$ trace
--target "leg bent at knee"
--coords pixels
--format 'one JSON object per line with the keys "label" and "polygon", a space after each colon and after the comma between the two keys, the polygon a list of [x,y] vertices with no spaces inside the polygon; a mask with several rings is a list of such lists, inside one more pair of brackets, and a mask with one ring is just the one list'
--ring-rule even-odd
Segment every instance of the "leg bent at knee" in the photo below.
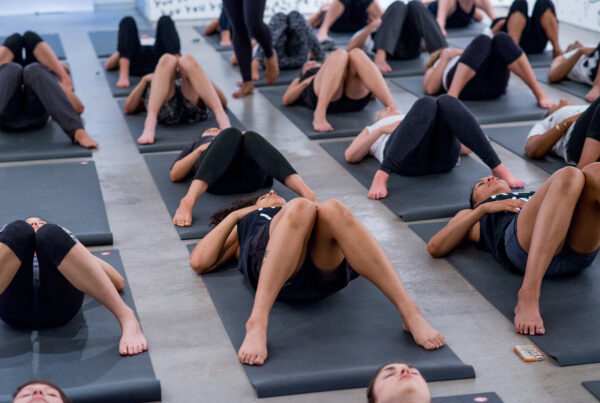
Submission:
{"label": "leg bent at knee", "polygon": [[181,56],[178,61],[179,66],[181,69],[185,71],[201,67],[197,61],[192,55],[187,54],[182,56]]}
{"label": "leg bent at knee", "polygon": [[318,218],[320,221],[324,220],[332,224],[344,226],[348,225],[354,222],[356,219],[353,214],[348,207],[338,200],[334,199],[329,199],[324,202],[318,204]]}
{"label": "leg bent at knee", "polygon": [[170,54],[163,54],[160,58],[157,64],[157,67],[172,68],[174,69],[177,65],[178,61],[176,57],[174,55]]}
{"label": "leg bent at knee", "polygon": [[585,187],[595,189],[600,192],[600,162],[595,162],[584,167],[582,171],[585,179]]}
{"label": "leg bent at knee", "polygon": [[316,217],[318,205],[314,202],[304,198],[295,198],[286,204],[285,209],[284,217],[286,217],[289,223],[293,225],[300,226],[312,221]]}
{"label": "leg bent at knee", "polygon": [[55,224],[48,223],[39,228],[35,235],[36,249],[39,256],[43,257],[52,263],[55,267],[59,266],[67,254],[72,249],[76,242],[68,233],[59,226]]}
{"label": "leg bent at knee", "polygon": [[18,258],[22,261],[28,255],[32,255],[32,251],[35,245],[35,231],[25,220],[16,220],[4,226],[0,232],[0,243],[2,243],[9,247]]}
{"label": "leg bent at knee", "polygon": [[552,176],[553,183],[557,183],[563,190],[563,194],[581,193],[585,183],[585,178],[584,173],[580,170],[572,166],[568,166],[561,169],[555,172]]}

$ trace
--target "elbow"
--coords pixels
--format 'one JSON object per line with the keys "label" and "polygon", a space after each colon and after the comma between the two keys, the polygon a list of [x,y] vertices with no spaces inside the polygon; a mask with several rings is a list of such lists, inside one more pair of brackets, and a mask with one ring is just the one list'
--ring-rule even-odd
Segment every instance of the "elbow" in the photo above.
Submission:
{"label": "elbow", "polygon": [[135,110],[130,106],[126,103],[124,106],[124,113],[127,115],[131,115],[135,113]]}
{"label": "elbow", "polygon": [[345,158],[346,162],[351,163],[355,163],[359,162],[359,160],[353,153],[348,150],[346,150],[345,153]]}
{"label": "elbow", "polygon": [[170,178],[173,183],[179,182],[181,179],[172,169],[170,172]]}
{"label": "elbow", "polygon": [[439,88],[434,88],[434,86],[425,84],[424,86],[424,90],[425,94],[430,95],[435,95],[439,92]]}
{"label": "elbow", "polygon": [[201,258],[196,255],[192,255],[190,259],[190,266],[195,272],[199,274],[203,274],[209,271],[209,267],[205,264],[203,263]]}
{"label": "elbow", "polygon": [[528,158],[533,159],[541,159],[545,157],[545,154],[535,147],[526,145],[525,148],[525,153]]}
{"label": "elbow", "polygon": [[290,101],[289,97],[286,97],[285,94],[282,98],[282,104],[285,106],[290,106],[293,102]]}
{"label": "elbow", "polygon": [[433,239],[428,242],[427,247],[427,252],[434,258],[440,258],[444,256],[445,255],[438,244],[437,243],[437,242]]}
{"label": "elbow", "polygon": [[558,74],[557,74],[552,71],[551,70],[548,74],[548,79],[550,83],[557,83],[561,81],[562,81],[563,77],[562,77]]}
{"label": "elbow", "polygon": [[82,103],[79,103],[75,106],[74,110],[75,108],[76,113],[80,115],[83,114],[83,113],[85,109],[84,105]]}

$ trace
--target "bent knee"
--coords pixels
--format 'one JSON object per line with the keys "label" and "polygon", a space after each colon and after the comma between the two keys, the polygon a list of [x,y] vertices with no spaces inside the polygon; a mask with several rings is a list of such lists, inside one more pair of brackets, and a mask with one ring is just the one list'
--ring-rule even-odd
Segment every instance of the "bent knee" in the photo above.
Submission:
{"label": "bent knee", "polygon": [[354,218],[353,214],[348,207],[338,200],[334,199],[329,199],[324,202],[320,203],[318,206],[319,219],[331,220],[339,224],[341,223],[343,224],[351,222]]}
{"label": "bent knee", "polygon": [[554,180],[558,182],[565,192],[571,192],[576,191],[580,192],[583,187],[585,183],[585,177],[583,172],[575,167],[569,166],[561,169],[556,172],[553,176],[555,177]]}
{"label": "bent knee", "polygon": [[414,109],[420,111],[430,111],[434,114],[437,109],[437,104],[442,97],[449,97],[454,99],[453,97],[446,95],[448,94],[443,94],[436,102],[436,99],[430,96],[424,96],[420,98],[416,101],[411,109]]}
{"label": "bent knee", "polygon": [[2,228],[1,227],[1,232],[7,235],[11,240],[11,241],[20,245],[24,245],[34,241],[35,237],[35,232],[30,224],[23,220],[17,220],[7,224]]}
{"label": "bent knee", "polygon": [[20,64],[13,62],[9,62],[4,64],[0,65],[0,70],[2,70],[4,75],[5,76],[7,81],[14,80],[15,80],[21,77],[23,72],[23,68]]}
{"label": "bent knee", "polygon": [[175,67],[177,63],[177,59],[174,55],[170,54],[163,54],[160,58],[158,62],[158,66],[175,68]]}
{"label": "bent knee", "polygon": [[23,68],[23,78],[25,82],[31,83],[32,80],[36,80],[38,78],[42,75],[48,72],[47,68],[39,63],[35,62],[29,64]]}
{"label": "bent knee", "polygon": [[287,203],[285,210],[285,215],[287,219],[293,225],[301,225],[312,221],[316,217],[317,211],[317,204],[310,200],[303,198],[296,198]]}
{"label": "bent knee", "polygon": [[125,16],[127,17],[122,18],[119,24],[119,26],[120,28],[130,26],[136,26],[136,23],[133,17],[129,16]]}
{"label": "bent knee", "polygon": [[585,179],[585,187],[588,188],[600,189],[600,162],[595,162],[584,167],[582,171]]}
{"label": "bent knee", "polygon": [[367,56],[363,50],[359,48],[354,48],[349,51],[348,52],[348,57],[352,60],[362,60],[367,58]]}
{"label": "bent knee", "polygon": [[345,63],[347,61],[349,54],[346,50],[342,49],[338,49],[334,51],[327,57],[326,61],[327,60],[335,60],[339,62],[342,61]]}

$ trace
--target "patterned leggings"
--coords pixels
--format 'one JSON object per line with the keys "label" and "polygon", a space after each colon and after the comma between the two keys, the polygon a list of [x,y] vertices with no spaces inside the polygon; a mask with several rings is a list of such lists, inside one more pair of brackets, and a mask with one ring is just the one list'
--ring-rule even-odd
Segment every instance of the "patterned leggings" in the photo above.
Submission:
{"label": "patterned leggings", "polygon": [[[289,69],[300,68],[307,61],[309,49],[314,52],[317,60],[322,60],[325,56],[312,29],[302,15],[298,11],[293,11],[286,15],[280,12],[273,15],[269,23],[269,28],[271,32],[273,42],[273,46],[277,53],[279,65],[280,69]],[[264,69],[265,56],[263,49],[259,45],[255,57],[261,64]]]}

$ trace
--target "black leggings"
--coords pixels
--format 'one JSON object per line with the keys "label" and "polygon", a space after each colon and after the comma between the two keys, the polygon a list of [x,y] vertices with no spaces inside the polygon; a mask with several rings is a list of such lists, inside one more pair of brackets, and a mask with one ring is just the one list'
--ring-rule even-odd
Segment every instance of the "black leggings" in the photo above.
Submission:
{"label": "black leggings", "polygon": [[416,101],[402,122],[391,135],[384,151],[384,159],[380,169],[388,173],[395,173],[403,175],[420,175],[433,173],[448,172],[456,165],[461,149],[461,143],[469,148],[487,165],[492,169],[498,166],[501,162],[474,117],[458,99],[445,94],[436,99],[431,97],[423,97]]}
{"label": "black leggings", "polygon": [[567,155],[571,161],[579,162],[585,141],[588,138],[592,138],[600,142],[600,98],[596,99],[577,120],[574,124],[573,130],[569,139],[567,146]]}
{"label": "black leggings", "polygon": [[251,81],[251,69],[252,53],[251,38],[255,38],[263,50],[266,58],[273,57],[273,50],[271,34],[267,25],[263,22],[263,18],[265,6],[265,0],[223,0],[223,5],[230,22],[233,46],[244,82]]}
{"label": "black leggings", "polygon": [[225,8],[223,8],[220,14],[219,19],[219,28],[220,32],[227,31],[231,29],[229,19],[224,9]]}
{"label": "black leggings", "polygon": [[157,24],[155,42],[153,46],[142,46],[140,40],[136,22],[132,17],[128,16],[123,18],[119,23],[118,44],[117,49],[121,58],[125,58],[130,60],[130,75],[135,76],[142,76],[153,72],[161,56],[166,53],[171,54],[180,54],[180,40],[174,24],[171,18],[163,15],[159,19]]}
{"label": "black leggings", "polygon": [[0,127],[5,130],[23,130],[39,128],[45,126],[50,115],[57,122],[73,142],[75,132],[83,127],[82,121],[58,83],[56,76],[52,74],[48,68],[36,62],[27,65],[23,67],[19,64],[13,62],[0,65]]}
{"label": "black leggings", "polygon": [[391,58],[402,60],[414,59],[421,54],[421,39],[424,39],[428,53],[448,46],[434,17],[419,0],[413,0],[406,4],[400,1],[396,1],[387,8],[382,18],[382,22],[374,37],[374,50],[384,49]]}
{"label": "black leggings", "polygon": [[374,0],[338,0],[344,5],[344,10],[341,16],[332,24],[330,28],[332,32],[355,32],[366,26],[368,22],[368,16],[367,9]]}
{"label": "black leggings", "polygon": [[208,192],[215,194],[228,194],[253,192],[259,188],[272,185],[272,177],[283,183],[288,176],[296,172],[282,154],[261,136],[257,133],[250,131],[243,134],[237,129],[230,128],[222,131],[201,155],[199,166],[194,178],[208,182]]}
{"label": "black leggings", "polygon": [[528,15],[528,4],[526,0],[515,0],[510,7],[508,16],[506,17],[507,21],[503,26],[502,31],[507,32],[508,21],[513,14],[518,13],[526,18],[526,25],[522,33],[519,44],[525,53],[532,54],[543,52],[547,44],[548,38],[541,24],[541,16],[549,9],[556,17],[555,6],[551,0],[536,0],[531,18]]}
{"label": "black leggings", "polygon": [[[33,53],[35,47],[44,40],[36,33],[31,31],[27,31],[22,36],[17,33],[11,35],[5,39],[3,46],[7,47],[12,53],[14,56],[13,62],[20,64],[22,67],[37,61]],[[23,48],[25,51],[25,58],[23,58]]]}
{"label": "black leggings", "polygon": [[[506,92],[510,76],[510,72],[507,66],[517,60],[524,53],[508,34],[501,32],[491,38],[482,34],[473,39],[461,56],[458,63],[462,63],[474,70],[476,74],[465,86],[460,94],[460,99],[480,100],[498,98]],[[448,74],[448,88],[458,67],[454,66]]]}
{"label": "black leggings", "polygon": [[[29,224],[19,219],[7,225],[0,232],[0,242],[9,247],[21,262],[21,266],[4,292],[0,296],[0,319],[12,326],[22,328],[41,328],[59,326],[70,320],[79,310],[83,302],[84,294],[73,286],[57,269],[67,254],[77,242],[60,227],[54,224],[44,224],[36,233]],[[39,263],[39,267],[34,267],[34,252]]]}

